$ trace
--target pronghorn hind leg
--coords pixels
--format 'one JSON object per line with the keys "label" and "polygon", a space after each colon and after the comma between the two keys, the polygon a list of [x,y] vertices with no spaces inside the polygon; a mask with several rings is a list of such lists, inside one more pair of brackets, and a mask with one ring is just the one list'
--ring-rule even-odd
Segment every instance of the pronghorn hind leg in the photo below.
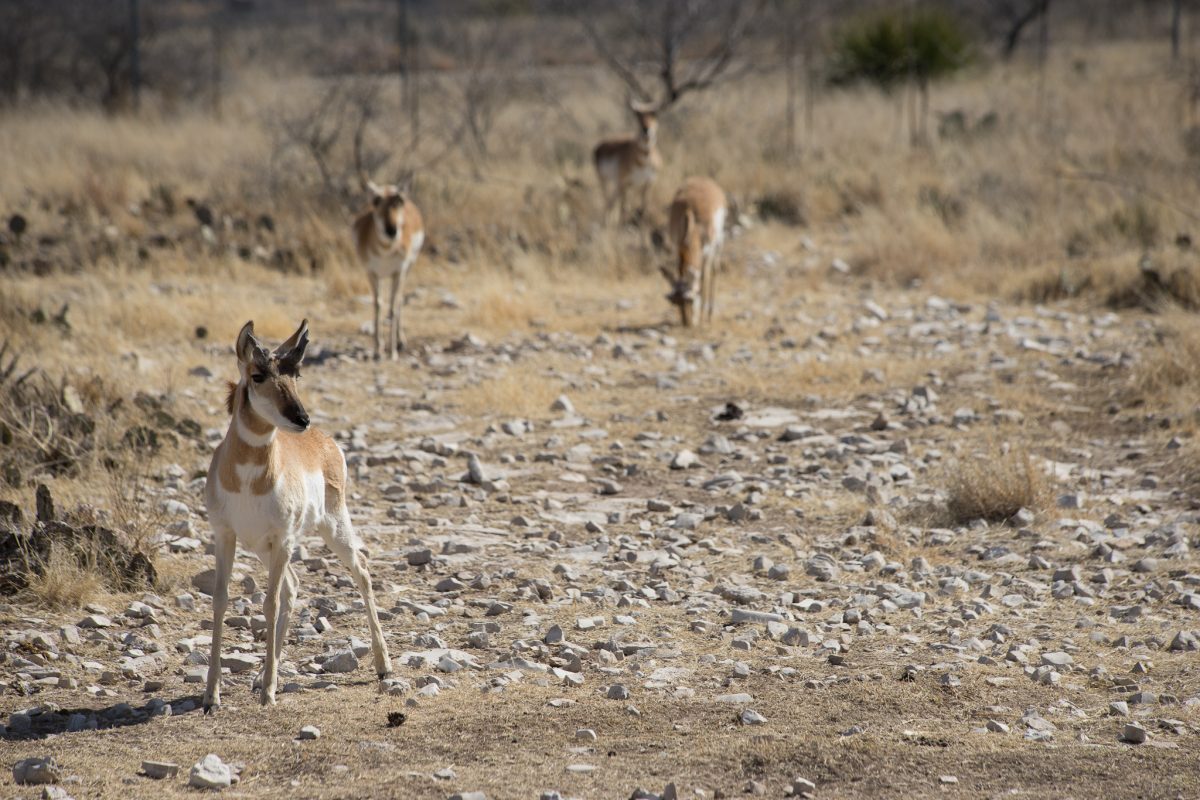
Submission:
{"label": "pronghorn hind leg", "polygon": [[381,307],[379,276],[373,271],[368,273],[373,296],[374,312],[374,356],[375,360],[379,360],[381,356],[380,325]]}
{"label": "pronghorn hind leg", "polygon": [[351,573],[365,604],[370,632],[375,670],[381,681],[392,672],[389,653],[378,618],[375,598],[366,558],[362,552],[347,511],[343,506],[340,512],[336,512],[320,530],[327,545]]}
{"label": "pronghorn hind leg", "polygon": [[268,566],[268,583],[264,608],[264,612],[267,619],[266,634],[266,657],[263,671],[260,701],[261,705],[271,705],[275,703],[278,675],[278,661],[282,646],[279,636],[280,628],[286,628],[286,621],[280,618],[282,586],[284,582],[284,574],[288,567],[289,551],[276,542],[270,551],[270,562]]}
{"label": "pronghorn hind leg", "polygon": [[214,527],[213,536],[215,559],[215,581],[213,595],[213,628],[206,688],[202,704],[204,714],[212,713],[220,704],[220,654],[222,642],[224,617],[228,604],[228,583],[231,575],[237,538],[231,529]]}
{"label": "pronghorn hind leg", "polygon": [[389,358],[393,360],[397,359],[397,348],[401,335],[399,330],[400,322],[397,310],[397,296],[402,280],[403,266],[400,271],[391,274],[389,301],[389,312],[388,317],[389,325],[388,344]]}
{"label": "pronghorn hind leg", "polygon": [[405,288],[407,273],[411,267],[416,256],[412,256],[406,259],[399,275],[399,284],[397,304],[397,321],[398,337],[397,342],[399,350],[403,351],[407,349],[407,341],[404,329]]}

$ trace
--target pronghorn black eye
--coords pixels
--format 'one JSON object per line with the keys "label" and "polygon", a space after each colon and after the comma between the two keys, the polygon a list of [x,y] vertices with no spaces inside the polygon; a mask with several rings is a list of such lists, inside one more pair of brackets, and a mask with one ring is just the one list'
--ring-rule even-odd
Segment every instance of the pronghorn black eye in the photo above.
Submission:
{"label": "pronghorn black eye", "polygon": [[267,376],[261,373],[251,375],[252,380],[256,383],[261,383],[265,380]]}

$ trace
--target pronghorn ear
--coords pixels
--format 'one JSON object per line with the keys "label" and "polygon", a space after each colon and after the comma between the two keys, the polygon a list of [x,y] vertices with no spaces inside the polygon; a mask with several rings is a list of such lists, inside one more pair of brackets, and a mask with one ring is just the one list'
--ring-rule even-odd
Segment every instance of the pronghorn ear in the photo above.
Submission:
{"label": "pronghorn ear", "polygon": [[235,352],[239,361],[243,363],[250,363],[253,357],[255,349],[258,347],[258,343],[253,334],[254,325],[253,321],[248,321],[242,328],[238,335],[235,346]]}
{"label": "pronghorn ear", "polygon": [[305,318],[301,323],[297,330],[283,343],[276,349],[275,354],[282,372],[289,373],[297,371],[303,359],[309,340],[307,320]]}

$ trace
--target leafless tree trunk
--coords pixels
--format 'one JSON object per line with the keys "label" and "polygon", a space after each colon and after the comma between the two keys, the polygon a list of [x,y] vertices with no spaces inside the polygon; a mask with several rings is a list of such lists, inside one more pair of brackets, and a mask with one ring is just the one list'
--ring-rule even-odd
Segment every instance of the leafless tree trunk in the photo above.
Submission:
{"label": "leafless tree trunk", "polygon": [[220,1],[210,19],[211,27],[212,50],[211,63],[211,95],[212,113],[215,118],[220,119],[222,115],[223,67],[225,52],[225,26],[223,5]]}
{"label": "leafless tree trunk", "polygon": [[399,71],[401,91],[401,108],[407,110],[410,129],[410,149],[414,150],[420,145],[420,105],[418,47],[417,39],[412,23],[409,6],[410,0],[397,0],[398,10],[397,40],[399,47]]}
{"label": "leafless tree trunk", "polygon": [[796,60],[796,28],[795,15],[785,10],[786,20],[784,21],[786,86],[787,99],[786,103],[787,129],[786,150],[788,157],[794,158],[797,150],[796,141],[796,104],[798,78]]}
{"label": "leafless tree trunk", "polygon": [[1015,7],[1007,0],[993,0],[993,5],[998,6],[1008,19],[1008,29],[1004,37],[1002,56],[1006,61],[1014,55],[1024,31],[1032,23],[1040,18],[1044,19],[1049,10],[1050,0],[1028,0],[1023,6]]}
{"label": "leafless tree trunk", "polygon": [[1172,7],[1171,38],[1171,55],[1173,61],[1177,61],[1180,56],[1181,31],[1183,14],[1183,0],[1172,0]]}
{"label": "leafless tree trunk", "polygon": [[139,0],[129,0],[130,26],[130,79],[132,99],[132,107],[135,112],[139,110],[140,104],[141,71],[140,60],[140,23]]}

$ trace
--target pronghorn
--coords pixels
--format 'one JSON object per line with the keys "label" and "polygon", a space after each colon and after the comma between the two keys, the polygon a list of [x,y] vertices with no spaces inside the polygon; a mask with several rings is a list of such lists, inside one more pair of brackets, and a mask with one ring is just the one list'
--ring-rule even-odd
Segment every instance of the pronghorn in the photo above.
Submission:
{"label": "pronghorn", "polygon": [[423,220],[420,211],[403,190],[394,185],[380,186],[363,178],[364,188],[371,193],[371,207],[354,220],[355,249],[358,257],[367,270],[372,289],[374,305],[374,356],[377,361],[381,357],[380,336],[380,317],[381,307],[380,286],[382,279],[390,277],[388,352],[391,359],[397,358],[397,349],[404,349],[406,345],[402,319],[405,279],[408,271],[416,260],[424,240]]}
{"label": "pronghorn", "polygon": [[636,117],[639,129],[636,136],[602,141],[595,147],[593,155],[595,167],[604,198],[606,219],[611,219],[614,207],[619,208],[618,222],[625,222],[627,192],[634,187],[640,187],[641,193],[640,211],[644,214],[648,190],[662,166],[662,160],[656,145],[657,121],[658,108],[637,105],[631,102],[630,107]]}
{"label": "pronghorn", "polygon": [[679,307],[682,325],[686,327],[700,321],[711,321],[715,294],[715,275],[723,242],[727,205],[725,194],[715,182],[707,178],[693,177],[685,180],[676,193],[669,209],[669,234],[677,252],[677,266],[675,272],[665,266],[660,269],[672,288],[667,300]]}
{"label": "pronghorn", "polygon": [[254,552],[269,570],[264,611],[267,619],[265,664],[261,676],[261,704],[274,704],[279,660],[299,582],[289,561],[302,533],[316,530],[351,573],[365,602],[376,671],[382,681],[392,668],[378,617],[366,560],[346,507],[347,473],[344,457],[336,442],[313,426],[297,394],[298,373],[309,339],[306,319],[286,342],[270,353],[253,335],[253,321],[242,326],[235,347],[241,380],[228,386],[227,409],[232,416],[227,434],[213,455],[207,478],[206,503],[212,532],[217,574],[213,596],[213,632],[204,710],[207,714],[220,704],[220,657],[223,621],[228,602],[228,585],[237,543]]}

